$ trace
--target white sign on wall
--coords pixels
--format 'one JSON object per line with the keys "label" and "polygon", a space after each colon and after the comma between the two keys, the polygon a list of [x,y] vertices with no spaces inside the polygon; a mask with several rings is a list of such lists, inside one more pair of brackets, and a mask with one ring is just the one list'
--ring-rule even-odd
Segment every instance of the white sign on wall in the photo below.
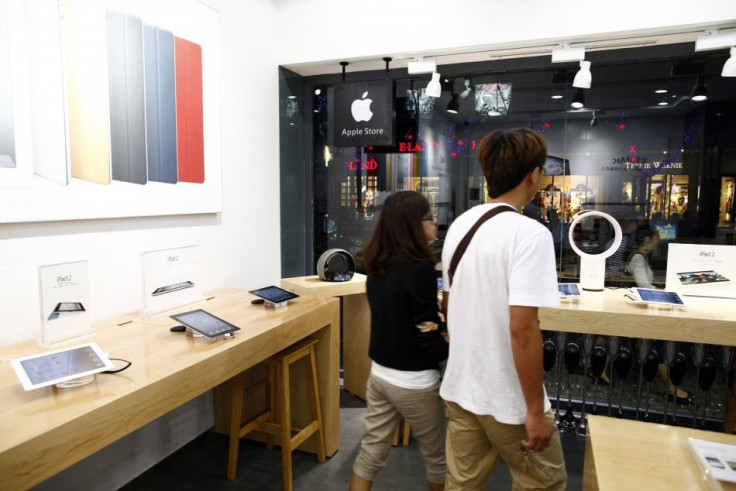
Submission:
{"label": "white sign on wall", "polygon": [[693,244],[670,244],[668,248],[668,254],[666,276],[666,289],[676,291],[683,295],[692,296],[736,298],[736,246]]}
{"label": "white sign on wall", "polygon": [[142,257],[144,316],[147,316],[200,300],[202,295],[199,252],[199,246],[187,246],[173,249],[143,252]]}
{"label": "white sign on wall", "polygon": [[40,345],[47,346],[77,338],[94,333],[91,323],[89,293],[89,277],[87,260],[67,263],[39,266],[40,276],[42,329]]}

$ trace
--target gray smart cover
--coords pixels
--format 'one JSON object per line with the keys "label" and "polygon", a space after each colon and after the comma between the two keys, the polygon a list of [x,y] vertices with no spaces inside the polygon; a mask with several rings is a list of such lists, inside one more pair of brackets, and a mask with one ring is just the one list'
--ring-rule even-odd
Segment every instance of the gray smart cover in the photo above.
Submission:
{"label": "gray smart cover", "polygon": [[144,23],[145,100],[146,120],[146,148],[148,172],[148,179],[152,181],[171,183],[177,183],[176,99],[175,88],[174,38],[172,32]]}
{"label": "gray smart cover", "polygon": [[114,180],[143,184],[147,181],[145,119],[143,65],[143,42],[142,23],[140,18],[107,9],[108,66],[110,113],[110,151],[112,174]]}

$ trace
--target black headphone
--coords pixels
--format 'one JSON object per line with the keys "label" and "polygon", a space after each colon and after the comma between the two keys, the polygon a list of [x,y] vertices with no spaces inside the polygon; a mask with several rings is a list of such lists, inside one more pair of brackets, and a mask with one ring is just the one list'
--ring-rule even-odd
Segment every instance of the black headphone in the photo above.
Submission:
{"label": "black headphone", "polygon": [[319,278],[326,281],[337,282],[349,281],[353,277],[355,270],[355,261],[350,253],[342,249],[335,248],[325,251],[318,260],[316,268]]}

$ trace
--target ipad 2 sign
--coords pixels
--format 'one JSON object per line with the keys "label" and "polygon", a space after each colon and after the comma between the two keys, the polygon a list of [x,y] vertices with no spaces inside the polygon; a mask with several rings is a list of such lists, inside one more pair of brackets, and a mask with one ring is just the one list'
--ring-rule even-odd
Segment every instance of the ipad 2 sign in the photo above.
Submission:
{"label": "ipad 2 sign", "polygon": [[335,86],[334,135],[334,145],[340,147],[357,147],[373,145],[394,145],[394,81],[372,81],[370,82],[348,83]]}

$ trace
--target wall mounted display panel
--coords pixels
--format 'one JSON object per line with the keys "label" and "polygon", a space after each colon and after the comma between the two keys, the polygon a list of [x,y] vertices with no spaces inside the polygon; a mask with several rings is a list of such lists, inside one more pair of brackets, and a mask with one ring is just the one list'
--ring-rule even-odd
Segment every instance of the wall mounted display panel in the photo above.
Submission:
{"label": "wall mounted display panel", "polygon": [[171,183],[177,183],[176,99],[175,94],[174,41],[173,33],[155,26],[145,24],[144,33],[145,92],[146,120],[146,139],[148,179],[152,181]]}
{"label": "wall mounted display panel", "polygon": [[113,180],[142,184],[147,183],[143,61],[143,32],[141,19],[135,16],[121,13],[108,9],[106,15],[107,25],[108,73],[110,114],[110,158]]}
{"label": "wall mounted display panel", "polygon": [[[220,212],[222,208],[222,193],[220,125],[220,85],[218,11],[193,0],[172,3],[137,0],[66,0],[62,3],[29,0],[41,10],[57,19],[61,10],[63,17],[56,34],[56,46],[52,46],[53,35],[46,36],[48,48],[63,50],[63,86],[58,87],[58,95],[50,86],[36,85],[33,91],[44,90],[48,98],[66,109],[57,130],[67,135],[68,149],[55,147],[61,179],[44,179],[37,175],[32,178],[30,186],[16,194],[0,193],[0,223],[187,214]],[[198,103],[190,106],[187,122],[190,136],[188,153],[196,156],[189,177],[176,178],[171,166],[179,166],[176,148],[176,102],[159,100],[159,150],[149,147],[145,121],[134,125],[143,130],[142,145],[133,145],[128,132],[128,151],[141,151],[142,158],[129,156],[128,164],[136,166],[136,177],[125,176],[118,181],[118,166],[111,163],[111,134],[118,132],[113,127],[121,121],[110,119],[116,112],[111,110],[107,20],[108,10],[133,17],[141,22],[141,60],[145,64],[145,36],[142,25],[152,26],[168,34],[172,47],[174,35],[196,47],[195,55],[186,57],[191,68],[193,58],[195,78],[190,75],[186,80],[198,95]],[[146,118],[146,69],[132,69],[127,64],[123,70],[126,77],[143,87],[142,113]],[[142,175],[139,167],[141,160],[148,175],[148,157],[157,151],[168,156],[154,179]],[[170,72],[169,80],[175,80],[173,56],[159,56],[158,69]],[[174,97],[178,88],[172,91],[161,84],[159,94]],[[45,67],[52,81],[60,69],[52,65]],[[63,178],[65,158],[71,171],[67,185]],[[34,126],[34,136],[41,141],[44,135]],[[43,69],[34,71],[34,78],[44,78]],[[30,37],[38,29],[28,29]],[[95,108],[86,103],[93,99]],[[126,128],[130,128],[126,113]]]}

